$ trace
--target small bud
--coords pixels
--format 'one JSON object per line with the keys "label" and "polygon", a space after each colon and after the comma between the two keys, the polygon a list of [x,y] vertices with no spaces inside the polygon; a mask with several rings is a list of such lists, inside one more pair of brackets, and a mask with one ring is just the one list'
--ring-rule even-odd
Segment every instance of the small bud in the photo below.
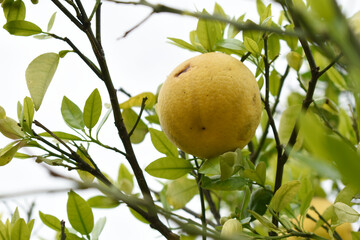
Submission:
{"label": "small bud", "polygon": [[230,219],[226,221],[222,228],[221,235],[221,237],[231,237],[235,236],[240,233],[242,232],[242,224],[236,219]]}

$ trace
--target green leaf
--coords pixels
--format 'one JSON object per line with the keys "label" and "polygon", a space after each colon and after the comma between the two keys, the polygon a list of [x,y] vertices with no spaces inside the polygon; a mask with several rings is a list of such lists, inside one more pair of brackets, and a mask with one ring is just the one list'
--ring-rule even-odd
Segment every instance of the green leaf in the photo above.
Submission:
{"label": "green leaf", "polygon": [[[59,138],[63,140],[79,141],[82,140],[80,137],[67,133],[59,131],[53,131],[52,133],[54,134]],[[48,133],[46,132],[44,132],[37,135],[45,137],[51,137],[53,138],[53,136],[52,136]]]}
{"label": "green leaf", "polygon": [[190,44],[183,40],[175,38],[169,38],[171,37],[167,38],[171,41],[170,43],[182,48],[192,51],[198,51],[198,49],[194,46]]}
{"label": "green leaf", "polygon": [[0,106],[0,119],[5,119],[6,117],[6,111],[4,110],[5,109]]}
{"label": "green leaf", "polygon": [[176,146],[170,142],[166,136],[163,132],[152,128],[149,128],[151,139],[153,146],[160,152],[166,155],[167,156],[178,157],[179,154]]}
{"label": "green leaf", "polygon": [[[78,169],[77,171],[82,181],[86,183],[89,183],[93,182],[94,178],[95,178],[94,175],[86,171],[80,170]],[[94,166],[92,162],[90,160],[84,153],[86,153],[86,149],[85,149],[81,146],[80,145],[81,150],[79,149],[78,148],[76,153],[80,156],[82,160],[88,164],[93,168],[94,168]]]}
{"label": "green leaf", "polygon": [[265,12],[266,8],[266,7],[262,0],[256,0],[256,4],[258,15],[260,16]]}
{"label": "green leaf", "polygon": [[26,144],[26,140],[25,140],[18,142],[18,141],[10,143],[4,148],[0,150],[0,166],[3,166],[9,163],[14,157],[18,150]]}
{"label": "green leaf", "polygon": [[237,156],[236,152],[227,152],[219,156],[220,161],[221,179],[221,180],[225,180],[232,176],[234,174],[236,163],[237,165]]}
{"label": "green leaf", "polygon": [[39,56],[32,61],[27,68],[25,75],[28,89],[35,106],[35,110],[39,109],[49,85],[56,71],[59,61],[59,55],[55,53],[46,53]]}
{"label": "green leaf", "polygon": [[206,160],[201,166],[199,170],[199,174],[200,173],[208,175],[221,175],[220,164],[220,157],[214,157],[216,158],[211,158]]}
{"label": "green leaf", "polygon": [[43,212],[39,211],[39,215],[41,220],[45,225],[54,230],[60,232],[61,230],[61,225],[60,221],[57,217],[47,214],[41,213]]}
{"label": "green leaf", "polygon": [[137,212],[131,208],[129,206],[130,213],[137,219],[141,222],[146,223],[144,224],[149,224],[151,223],[147,220],[141,215]]}
{"label": "green leaf", "polygon": [[155,177],[163,178],[168,179],[175,179],[179,178],[183,176],[194,169],[194,168],[191,163],[187,160],[182,158],[178,158],[170,156],[160,158],[154,161],[148,165],[145,169],[146,172],[151,175]]}
{"label": "green leaf", "polygon": [[277,227],[268,219],[266,217],[262,216],[254,211],[250,210],[247,211],[256,218],[262,225],[263,226],[269,229],[270,230],[277,231]]}
{"label": "green leaf", "polygon": [[271,24],[271,19],[272,13],[271,8],[271,4],[269,4],[260,15],[260,23],[262,23],[262,24],[270,26]]}
{"label": "green leaf", "polygon": [[260,55],[260,51],[257,43],[253,39],[246,37],[244,39],[244,45],[247,50],[248,51],[255,55],[256,56]]}
{"label": "green leaf", "polygon": [[69,99],[65,96],[64,95],[62,102],[61,109],[61,113],[64,120],[70,127],[77,129],[84,129],[85,123],[84,125],[83,114],[79,107]]}
{"label": "green leaf", "polygon": [[279,73],[274,69],[270,74],[269,79],[269,87],[270,93],[274,96],[276,96],[278,94],[280,83],[281,77]]}
{"label": "green leaf", "polygon": [[24,2],[22,1],[16,0],[18,1],[13,1],[13,2],[4,6],[3,7],[4,14],[7,21],[8,22],[16,20],[24,20],[25,18],[26,12],[26,8]]}
{"label": "green leaf", "polygon": [[103,217],[99,218],[95,225],[93,230],[91,234],[91,239],[94,240],[98,240],[101,233],[105,225],[106,221],[106,217]]}
{"label": "green leaf", "polygon": [[168,186],[166,193],[166,198],[170,205],[172,205],[174,209],[180,209],[184,207],[197,193],[198,195],[198,187],[196,181],[192,179],[190,180],[185,177],[174,180],[174,181],[170,182]]}
{"label": "green leaf", "polygon": [[121,190],[127,194],[131,194],[134,186],[133,177],[133,173],[132,175],[123,163],[122,163],[119,168],[118,175],[117,184],[120,190]]}
{"label": "green leaf", "polygon": [[20,219],[20,216],[18,207],[17,206],[13,214],[12,213],[11,222],[12,225],[15,224],[16,221]]}
{"label": "green leaf", "polygon": [[[298,38],[287,35],[283,36],[283,38],[284,39],[291,50],[294,51],[297,49],[298,43]],[[290,31],[294,30],[294,25],[292,24],[285,26],[285,30]]]}
{"label": "green leaf", "polygon": [[279,212],[287,206],[295,197],[301,186],[300,181],[296,180],[293,180],[282,185],[276,192],[270,204],[270,206],[275,212]]}
{"label": "green leaf", "polygon": [[260,215],[264,215],[267,210],[267,207],[271,200],[273,196],[273,195],[272,191],[269,190],[264,188],[260,188],[253,192],[251,195],[249,206],[249,209],[259,214]]}
{"label": "green leaf", "polygon": [[87,128],[92,129],[97,123],[100,117],[102,108],[102,102],[100,94],[98,90],[99,89],[95,89],[90,95],[86,101],[86,102],[84,107],[83,116],[84,123]]}
{"label": "green leaf", "polygon": [[47,30],[47,32],[50,32],[54,24],[56,16],[56,12],[54,13],[53,13],[48,23]]}
{"label": "green leaf", "polygon": [[348,184],[340,191],[336,197],[335,202],[340,202],[344,203],[348,205],[350,205],[352,200],[359,192],[359,188],[356,186],[352,184]]}
{"label": "green leaf", "polygon": [[[148,128],[146,124],[140,119],[135,129],[130,137],[131,142],[137,144],[137,143],[141,143],[144,139],[148,131]],[[136,123],[139,117],[137,113],[133,110],[131,108],[127,108],[122,111],[122,115],[125,126],[128,132],[132,130]]]}
{"label": "green leaf", "polygon": [[301,179],[301,187],[300,187],[298,195],[301,202],[300,211],[300,215],[304,216],[304,215],[307,211],[307,210],[310,206],[314,193],[314,191],[310,176],[303,176]]}
{"label": "green leaf", "polygon": [[229,191],[241,190],[244,186],[248,184],[248,181],[243,178],[239,176],[233,176],[223,181],[219,177],[215,177],[211,178],[204,176],[202,180],[202,187],[206,189],[212,190]]}
{"label": "green leaf", "polygon": [[31,131],[34,114],[34,105],[32,99],[28,97],[25,97],[23,105],[23,121],[22,125],[24,130],[27,132],[32,134],[32,129]]}
{"label": "green leaf", "polygon": [[292,51],[286,55],[286,58],[289,66],[291,67],[298,72],[299,71],[301,67],[303,62],[303,58],[299,53]]}
{"label": "green leaf", "polygon": [[75,52],[72,50],[63,50],[59,51],[59,54],[60,58],[64,58],[69,52]]}
{"label": "green leaf", "polygon": [[247,51],[244,45],[240,40],[236,39],[222,39],[216,43],[216,49],[220,51],[225,52],[229,54],[233,54],[242,55]]}
{"label": "green leaf", "polygon": [[30,232],[28,227],[24,219],[20,218],[21,219],[18,219],[12,227],[11,230],[11,240],[29,240],[30,238]]}
{"label": "green leaf", "polygon": [[6,119],[0,119],[0,132],[6,137],[12,139],[19,139],[24,137],[24,134],[20,127],[16,121],[8,117],[4,118]]}
{"label": "green leaf", "polygon": [[145,103],[145,109],[152,109],[154,105],[156,102],[156,97],[153,93],[149,92],[144,92],[130,98],[126,101],[120,104],[120,108],[125,109],[135,107],[141,107],[143,99],[146,98],[148,98],[147,99]]}
{"label": "green leaf", "polygon": [[96,132],[96,139],[98,139],[98,136],[102,127],[105,123],[110,115],[112,111],[112,108],[108,109],[108,110],[98,125]]}
{"label": "green leaf", "polygon": [[87,202],[91,208],[105,208],[103,209],[110,208],[114,208],[118,206],[119,206],[120,202],[116,200],[106,196],[95,196],[87,200]]}
{"label": "green leaf", "polygon": [[[279,134],[280,142],[286,145],[289,140],[296,122],[301,112],[301,104],[296,104],[298,105],[293,105],[288,107],[282,114],[280,120],[279,131],[278,129]],[[301,133],[297,136],[297,140],[294,146],[294,149],[298,149],[302,146],[303,142],[303,137]]]}
{"label": "green leaf", "polygon": [[90,234],[93,228],[94,224],[94,219],[92,211],[88,203],[80,196],[73,191],[70,191],[68,194],[67,209],[67,213],[69,221],[72,227],[77,231],[82,234],[86,234],[86,235]]}
{"label": "green leaf", "polygon": [[268,56],[270,60],[272,60],[276,58],[280,53],[280,40],[279,36],[275,34],[271,34],[268,38]]}
{"label": "green leaf", "polygon": [[346,204],[341,202],[337,202],[332,206],[334,206],[334,210],[337,217],[337,221],[336,224],[340,224],[345,223],[347,222],[352,223],[356,222],[359,218],[360,214],[355,210]]}
{"label": "green leaf", "polygon": [[[221,22],[201,18],[198,22],[196,32],[197,38],[198,36],[199,41],[206,51],[211,52],[215,50],[215,46],[216,42],[222,39],[222,27],[220,23]],[[209,13],[204,9],[202,13],[204,15],[209,15]]]}
{"label": "green leaf", "polygon": [[20,36],[29,36],[37,34],[42,33],[42,30],[38,26],[33,23],[23,20],[15,20],[8,22],[2,27],[6,30],[11,34],[13,35]]}
{"label": "green leaf", "polygon": [[[233,25],[230,25],[228,29],[227,34],[228,39],[231,39],[235,37],[240,31],[241,30],[237,28]],[[242,23],[244,22],[245,14],[241,15],[238,19],[231,19],[234,21],[236,20],[237,23]]]}

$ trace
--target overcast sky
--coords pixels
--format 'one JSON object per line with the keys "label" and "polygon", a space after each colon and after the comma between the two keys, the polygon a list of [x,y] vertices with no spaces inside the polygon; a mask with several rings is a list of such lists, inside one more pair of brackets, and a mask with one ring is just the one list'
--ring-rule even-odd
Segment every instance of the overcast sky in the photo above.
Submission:
{"label": "overcast sky", "polygon": [[[189,31],[196,29],[196,19],[169,14],[156,14],[124,39],[118,40],[125,32],[140,21],[150,12],[149,8],[119,5],[105,2],[103,6],[103,36],[102,41],[115,87],[122,87],[134,95],[146,91],[156,92],[158,85],[162,83],[173,68],[186,59],[197,54],[192,53],[169,44],[166,38],[171,37],[180,38],[188,41]],[[5,108],[8,116],[16,119],[16,103],[29,95],[25,82],[25,71],[28,64],[38,55],[48,52],[57,52],[61,50],[70,49],[66,44],[57,40],[38,40],[31,37],[17,37],[11,36],[4,30],[0,30],[0,68],[1,72],[0,105]],[[35,118],[52,130],[71,131],[62,120],[60,112],[61,101],[64,95],[83,108],[86,99],[95,87],[99,89],[104,103],[109,102],[105,89],[101,82],[85,65],[77,55],[69,53],[65,58],[60,60],[59,67],[45,97],[40,110],[36,113]],[[33,190],[69,187],[70,185],[66,182],[50,178],[45,170],[31,160],[23,160],[15,159],[9,164],[0,168],[0,195]],[[107,222],[101,239],[135,239],[161,239],[160,234],[134,219],[124,205],[115,209],[102,211],[95,210],[95,220],[103,216],[107,216]],[[28,7],[26,20],[34,22],[45,30],[48,20],[54,12],[58,12],[52,32],[60,36],[70,38],[84,53],[93,58],[89,45],[84,37],[52,4],[50,0],[41,0],[35,7],[25,0]],[[63,192],[58,194],[34,195],[24,198],[6,199],[6,204],[13,209],[16,204],[26,205],[35,200],[37,205],[35,215],[38,219],[37,210],[54,215],[61,219],[66,218],[66,202],[67,194]],[[219,0],[218,2],[228,15],[237,17],[245,13],[247,18],[257,21],[256,15],[255,0]],[[104,171],[116,179],[118,166],[125,162],[122,157],[109,152],[94,151],[93,157]],[[193,10],[201,10],[205,8],[211,12],[215,1],[211,0],[175,0],[163,2],[182,9]],[[140,166],[144,167],[154,160],[162,156],[150,147],[150,140],[148,136],[143,144],[135,146]],[[120,146],[111,118],[100,137],[105,142]],[[345,11],[349,16],[360,10],[360,1],[342,0]],[[40,229],[39,219],[35,228],[48,240],[53,232],[45,227]],[[0,213],[7,215],[8,210],[5,204],[0,203]],[[0,136],[0,149],[10,141]],[[81,192],[82,196],[91,197],[95,192]],[[147,174],[150,184],[156,184],[155,180]],[[5,24],[4,15],[0,15],[0,22]],[[89,10],[94,2],[87,0],[88,6]],[[125,97],[120,95],[121,99],[125,101]],[[57,171],[67,171],[58,168]]]}

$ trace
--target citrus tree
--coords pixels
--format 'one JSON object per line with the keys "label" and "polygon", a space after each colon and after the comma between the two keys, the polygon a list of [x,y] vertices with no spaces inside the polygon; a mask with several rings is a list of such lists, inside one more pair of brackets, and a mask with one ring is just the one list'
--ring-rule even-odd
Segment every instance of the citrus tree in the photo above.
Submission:
{"label": "citrus tree", "polygon": [[[67,193],[67,219],[62,219],[40,210],[33,220],[24,220],[16,208],[11,218],[0,221],[0,239],[30,239],[36,219],[55,231],[57,239],[98,239],[105,225],[105,218],[94,219],[93,209],[127,206],[136,218],[168,239],[271,239],[294,238],[319,239],[358,239],[357,224],[360,215],[356,210],[360,181],[359,129],[360,21],[360,15],[355,15],[349,19],[343,14],[340,4],[334,0],[279,0],[271,2],[256,1],[258,15],[257,19],[248,19],[244,12],[239,12],[238,16],[229,16],[218,3],[212,11],[191,12],[142,0],[133,2],[113,0],[93,0],[91,9],[85,8],[81,0],[50,0],[58,9],[89,42],[85,45],[51,31],[56,21],[56,13],[51,16],[46,31],[26,17],[26,8],[36,8],[37,1],[3,0],[1,4],[6,21],[2,27],[11,35],[43,39],[53,39],[66,43],[69,47],[61,51],[44,53],[34,59],[24,71],[29,95],[17,104],[17,116],[8,116],[4,108],[0,107],[0,133],[10,140],[0,149],[0,166],[10,164],[17,158],[43,165],[52,176],[69,180],[77,186]],[[189,35],[189,40],[169,36],[170,43],[198,54],[175,68],[158,92],[139,92],[133,96],[114,84],[101,38],[101,6],[105,4],[114,4],[118,7],[131,4],[149,8],[151,12],[146,18],[127,32],[132,32],[154,14],[165,13],[190,16],[198,19],[197,27]],[[92,72],[99,85],[107,89],[107,96],[101,96],[98,89],[94,89],[83,102],[80,107],[69,98],[63,97],[60,111],[63,119],[68,126],[67,130],[52,129],[35,114],[39,109],[60,61],[67,61],[68,55],[76,55]],[[150,163],[143,170],[137,160],[145,153],[134,151],[134,145],[143,142],[146,135],[150,135],[152,146],[164,156]],[[110,151],[122,158],[117,177],[107,174],[98,165],[100,160],[93,157],[100,147],[105,155]],[[101,133],[103,125],[114,125],[113,138],[121,139],[122,147],[102,140]],[[88,199],[82,197],[78,189],[96,189],[98,194]],[[162,184],[160,189],[152,188],[144,171]],[[119,101],[119,91],[129,97],[126,101]],[[200,203],[198,209],[189,203],[193,198]],[[324,180],[332,190],[324,191]],[[68,175],[65,171],[75,171],[77,175]],[[105,97],[111,104],[103,104]]]}

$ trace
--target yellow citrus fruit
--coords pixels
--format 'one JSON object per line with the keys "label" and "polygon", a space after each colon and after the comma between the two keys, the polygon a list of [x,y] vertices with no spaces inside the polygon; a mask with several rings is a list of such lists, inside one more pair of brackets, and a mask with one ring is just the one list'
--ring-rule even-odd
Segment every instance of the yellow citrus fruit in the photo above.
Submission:
{"label": "yellow citrus fruit", "polygon": [[[305,231],[307,232],[311,232],[315,233],[315,234],[327,239],[331,239],[328,233],[324,228],[320,227],[318,228],[314,231],[316,224],[315,222],[308,218],[307,217],[304,221],[304,225],[303,226]],[[312,206],[321,214],[325,213],[324,212],[331,204],[327,199],[318,197],[315,197],[311,202],[310,206]],[[344,223],[339,226],[335,229],[336,231],[340,236],[343,240],[351,240],[352,238],[351,234],[352,228],[350,223]],[[309,210],[308,213],[309,215],[318,221],[319,220],[319,216],[313,210]],[[287,239],[303,239],[305,238],[295,237],[291,237]]]}
{"label": "yellow citrus fruit", "polygon": [[261,117],[262,107],[258,85],[255,78],[249,69],[239,60],[226,54],[213,52],[200,55],[189,59],[182,63],[173,70],[164,83],[159,93],[158,99],[157,110],[162,128],[167,137],[178,147],[185,152],[201,158],[210,158],[235,149],[244,147],[253,137]]}

